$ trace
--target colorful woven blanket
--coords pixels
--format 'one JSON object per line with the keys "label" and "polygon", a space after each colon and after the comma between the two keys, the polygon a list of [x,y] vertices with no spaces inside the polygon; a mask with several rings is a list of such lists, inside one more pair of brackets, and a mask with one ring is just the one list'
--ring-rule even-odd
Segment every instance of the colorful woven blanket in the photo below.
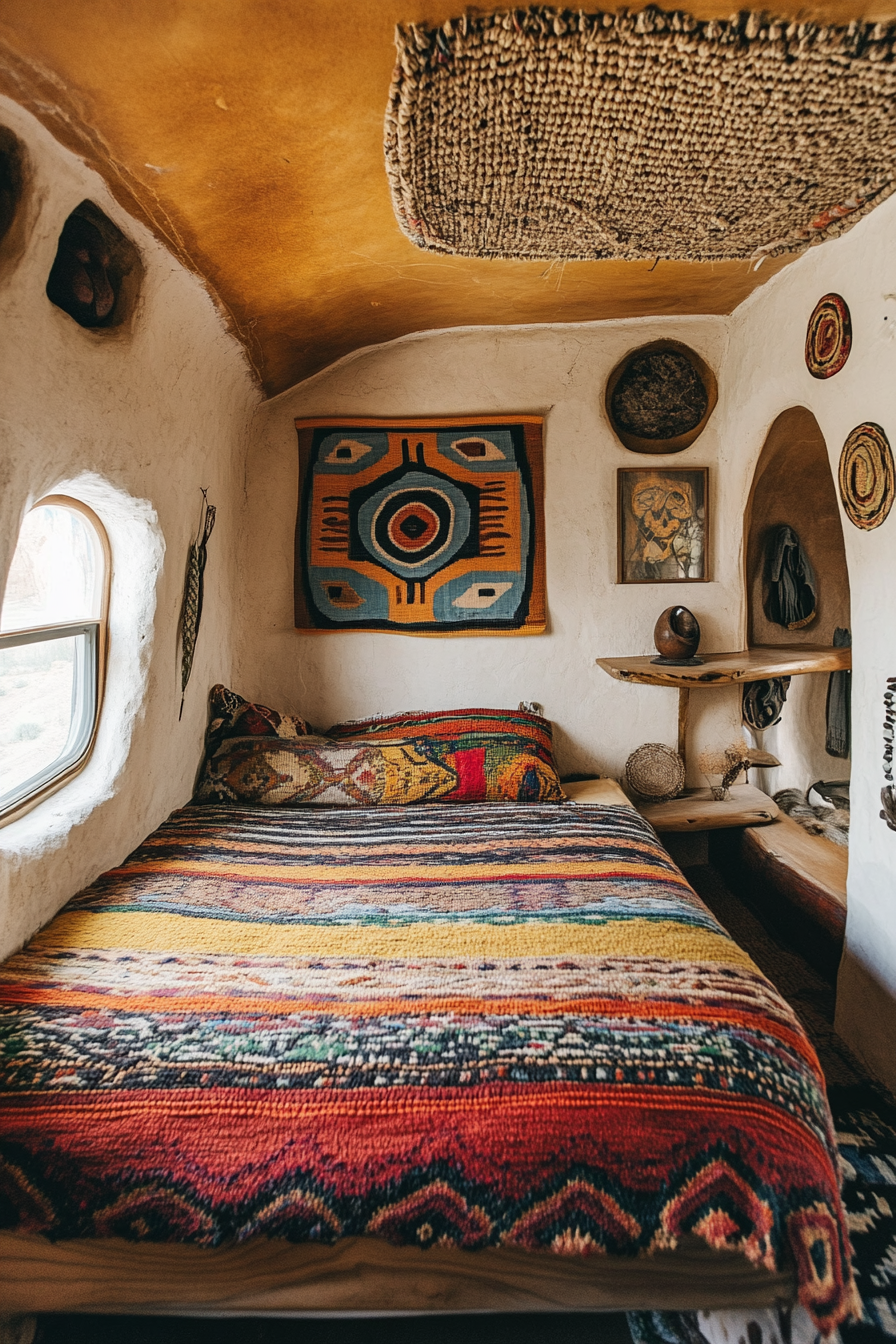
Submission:
{"label": "colorful woven blanket", "polygon": [[214,1244],[258,1235],[327,1241],[363,1233],[406,1244],[507,1245],[572,1254],[638,1255],[672,1247],[688,1232],[773,1270],[795,1262],[801,1301],[827,1330],[855,1305],[831,1123],[816,1057],[792,1012],[696,897],[644,822],[627,806],[482,805],[313,812],[196,806],[176,813],[119,868],[98,879],[0,971],[0,1222],[56,1238],[108,1236]]}

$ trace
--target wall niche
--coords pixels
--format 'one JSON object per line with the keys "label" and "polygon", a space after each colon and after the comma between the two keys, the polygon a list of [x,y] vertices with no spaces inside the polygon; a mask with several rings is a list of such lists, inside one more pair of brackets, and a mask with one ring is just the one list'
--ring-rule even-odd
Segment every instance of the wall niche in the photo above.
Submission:
{"label": "wall niche", "polygon": [[142,275],[142,267],[137,249],[119,228],[91,201],[85,200],[72,211],[62,228],[56,255],[46,286],[47,298],[84,328],[101,330],[121,327],[133,313]]}
{"label": "wall niche", "polygon": [[[771,426],[757,465],[747,515],[746,579],[750,645],[832,644],[835,627],[850,627],[850,590],[844,542],[836,489],[824,439],[815,417],[804,407],[793,407],[780,414]],[[803,629],[786,629],[769,619],[766,609],[768,595],[767,548],[771,537],[781,525],[788,525],[796,532],[816,575],[817,616]]]}
{"label": "wall niche", "polygon": [[[793,407],[780,414],[769,429],[757,466],[746,516],[746,589],[749,645],[833,645],[835,628],[850,628],[850,588],[838,498],[824,438],[815,417],[804,407]],[[847,779],[850,761],[829,755],[826,749],[826,706],[829,678],[823,674],[793,677],[779,723],[764,732],[762,746],[782,760],[783,769],[758,773],[757,783],[768,792],[789,786],[806,790],[815,780]],[[802,628],[788,629],[770,619],[766,609],[769,588],[768,547],[779,526],[793,528],[815,573],[816,617]]]}
{"label": "wall niche", "polygon": [[26,178],[24,150],[14,134],[6,127],[0,125],[0,255],[5,263],[4,268],[17,259],[22,249],[24,230],[21,226],[21,208]]}

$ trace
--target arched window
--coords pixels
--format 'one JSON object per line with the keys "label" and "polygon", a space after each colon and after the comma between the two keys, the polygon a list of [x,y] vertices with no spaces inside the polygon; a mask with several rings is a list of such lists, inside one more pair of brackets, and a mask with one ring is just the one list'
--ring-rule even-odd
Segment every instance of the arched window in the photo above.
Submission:
{"label": "arched window", "polygon": [[84,765],[94,740],[102,695],[110,569],[108,544],[102,524],[87,506],[63,496],[47,496],[24,518],[7,581],[0,616],[0,818],[6,818],[55,788]]}

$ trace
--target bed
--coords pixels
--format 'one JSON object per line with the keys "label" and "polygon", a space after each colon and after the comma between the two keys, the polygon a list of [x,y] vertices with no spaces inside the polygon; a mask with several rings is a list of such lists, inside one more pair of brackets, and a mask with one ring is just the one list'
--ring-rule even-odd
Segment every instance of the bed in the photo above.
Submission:
{"label": "bed", "polygon": [[800,1300],[826,1332],[856,1307],[831,1123],[817,1057],[790,1009],[698,899],[650,829],[612,784],[559,804],[293,809],[213,805],[178,810],[123,863],[78,896],[0,971],[0,1209],[0,1312],[68,1309],[341,1311],[751,1307]]}

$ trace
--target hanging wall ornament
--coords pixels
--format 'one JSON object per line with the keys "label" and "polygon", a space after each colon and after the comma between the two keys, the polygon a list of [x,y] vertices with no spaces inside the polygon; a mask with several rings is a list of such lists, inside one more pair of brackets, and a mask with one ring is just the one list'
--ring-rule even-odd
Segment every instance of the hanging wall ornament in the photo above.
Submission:
{"label": "hanging wall ornament", "polygon": [[829,379],[843,368],[850,354],[852,338],[850,313],[847,304],[840,295],[829,293],[819,300],[809,320],[806,337],[805,356],[807,367],[812,376],[819,379]]}
{"label": "hanging wall ornament", "polygon": [[182,715],[186,687],[190,678],[202,612],[204,587],[204,573],[207,560],[207,544],[215,524],[216,508],[207,502],[207,490],[202,488],[203,499],[196,539],[190,543],[181,618],[182,670],[182,695],[179,720]]}
{"label": "hanging wall ornament", "polygon": [[863,530],[871,530],[881,525],[887,517],[892,506],[894,497],[894,464],[892,452],[884,429],[872,422],[867,422],[855,428],[848,437],[841,452],[839,468],[839,488],[845,511],[853,524]]}
{"label": "hanging wall ornament", "polygon": [[615,432],[626,448],[638,453],[663,454],[678,452],[689,446],[702,433],[717,402],[717,382],[710,367],[689,347],[675,341],[658,341],[630,352],[613,370],[607,384],[605,402],[608,416]]}

